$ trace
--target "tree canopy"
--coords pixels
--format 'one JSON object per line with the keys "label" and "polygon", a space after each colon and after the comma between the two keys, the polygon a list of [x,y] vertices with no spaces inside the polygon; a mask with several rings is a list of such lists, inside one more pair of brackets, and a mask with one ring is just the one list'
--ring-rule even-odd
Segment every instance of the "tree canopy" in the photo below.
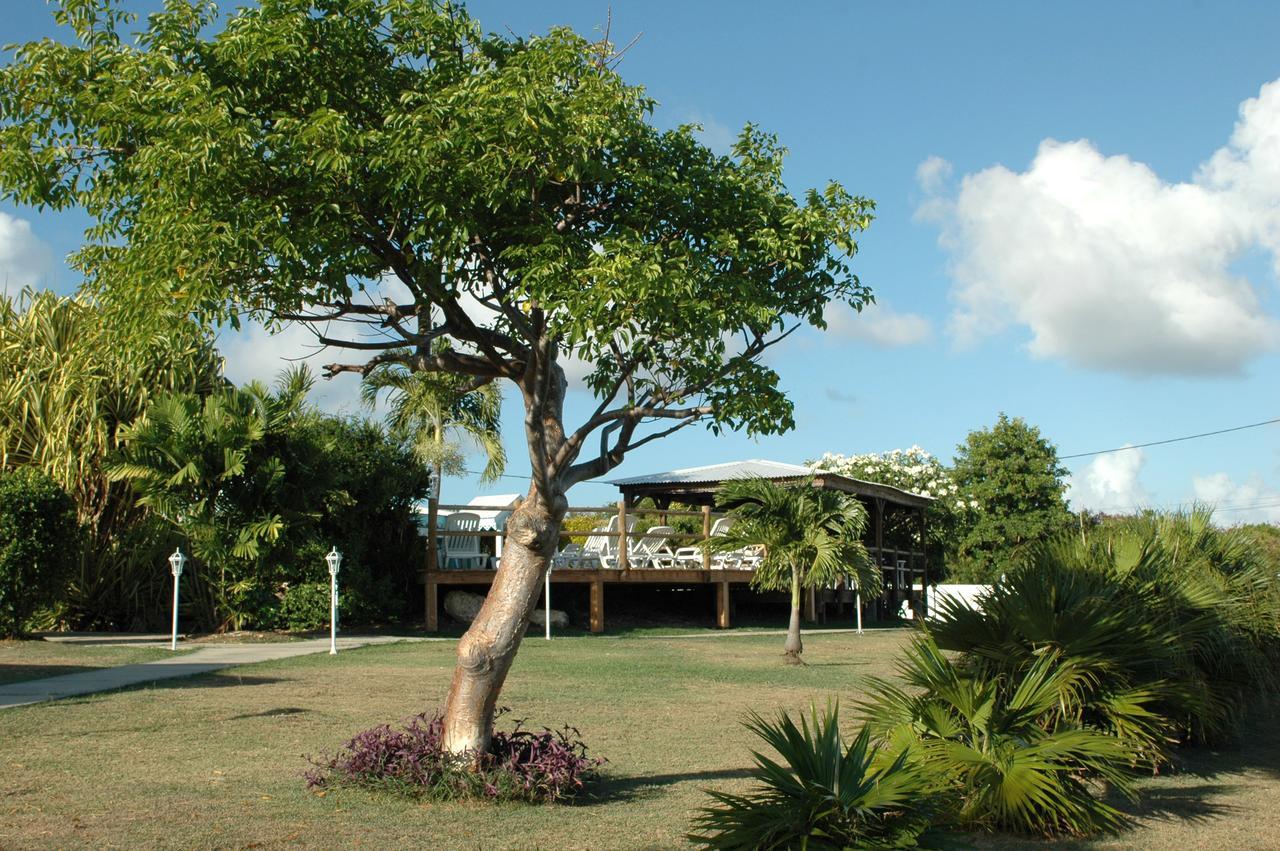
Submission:
{"label": "tree canopy", "polygon": [[961,528],[958,552],[960,563],[951,570],[954,577],[989,582],[1013,567],[1031,546],[1062,530],[1071,519],[1064,497],[1066,469],[1059,463],[1055,446],[1021,418],[1011,419],[1002,413],[992,428],[974,430],[958,448],[953,476],[960,490],[979,503],[979,507]]}
{"label": "tree canopy", "polygon": [[[536,483],[564,487],[606,471],[643,440],[641,424],[659,424],[657,434],[704,419],[713,427],[772,434],[792,426],[791,406],[759,354],[803,323],[823,327],[823,308],[834,298],[860,308],[871,296],[847,266],[873,205],[833,182],[796,200],[782,181],[783,150],[769,134],[747,126],[729,157],[710,152],[689,125],[663,131],[649,123],[654,101],[617,76],[612,48],[561,29],[530,39],[486,34],[459,6],[425,0],[267,0],[227,16],[220,33],[206,35],[220,20],[211,4],[172,0],[127,43],[128,17],[110,0],[63,0],[56,14],[78,37],[71,45],[48,40],[19,46],[0,76],[0,191],[20,203],[85,208],[96,221],[75,261],[90,287],[140,306],[175,303],[208,320],[237,323],[245,313],[272,323],[309,321],[323,342],[356,355],[328,372],[367,371],[381,362],[517,382],[535,410],[553,400],[565,358],[586,360],[599,408],[577,431],[540,433],[532,459]],[[612,426],[601,453],[578,463],[589,435]]]}

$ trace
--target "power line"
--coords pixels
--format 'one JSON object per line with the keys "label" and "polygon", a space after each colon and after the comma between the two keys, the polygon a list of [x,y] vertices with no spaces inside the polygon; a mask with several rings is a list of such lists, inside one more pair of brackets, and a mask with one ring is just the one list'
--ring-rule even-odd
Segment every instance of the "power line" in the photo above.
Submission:
{"label": "power line", "polygon": [[1087,457],[1123,451],[1179,442],[1255,428],[1272,424],[1280,423],[1280,418],[1196,434],[1134,445],[1129,445],[1111,449],[1088,452],[1059,456],[1059,460]]}

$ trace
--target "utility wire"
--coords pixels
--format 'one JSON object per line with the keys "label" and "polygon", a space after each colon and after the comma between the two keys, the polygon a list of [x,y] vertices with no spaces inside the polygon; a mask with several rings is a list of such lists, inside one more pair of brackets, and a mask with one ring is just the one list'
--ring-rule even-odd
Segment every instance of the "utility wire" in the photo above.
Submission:
{"label": "utility wire", "polygon": [[1168,439],[1110,449],[1059,456],[1059,460],[1087,457],[1123,451],[1179,442],[1255,428],[1280,422],[1280,417],[1260,422],[1212,431]]}

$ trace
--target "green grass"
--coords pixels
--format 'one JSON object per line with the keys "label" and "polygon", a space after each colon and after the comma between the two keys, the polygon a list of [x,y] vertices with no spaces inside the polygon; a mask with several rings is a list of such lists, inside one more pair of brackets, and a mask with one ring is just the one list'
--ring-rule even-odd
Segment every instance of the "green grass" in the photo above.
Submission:
{"label": "green grass", "polygon": [[86,645],[75,645],[37,640],[2,640],[0,644],[0,685],[124,665],[147,662],[173,657],[168,649],[137,647]]}
{"label": "green grass", "polygon": [[[807,668],[781,664],[781,637],[737,634],[718,639],[591,636],[526,640],[501,700],[532,725],[574,724],[594,751],[610,760],[588,800],[569,806],[424,804],[353,789],[311,795],[303,786],[304,755],[332,751],[358,730],[436,707],[448,688],[454,649],[452,642],[401,644],[259,664],[144,688],[0,712],[0,847],[221,847],[662,848],[682,847],[692,811],[706,803],[705,787],[743,791],[753,743],[739,722],[749,708],[769,714],[839,697],[851,722],[860,675],[889,675],[906,632],[881,630],[858,636],[844,632],[806,638]],[[1245,749],[1195,755],[1183,774],[1155,779],[1142,826],[1110,844],[1123,848],[1256,846],[1280,832],[1280,777],[1280,746],[1274,719],[1267,719]]]}

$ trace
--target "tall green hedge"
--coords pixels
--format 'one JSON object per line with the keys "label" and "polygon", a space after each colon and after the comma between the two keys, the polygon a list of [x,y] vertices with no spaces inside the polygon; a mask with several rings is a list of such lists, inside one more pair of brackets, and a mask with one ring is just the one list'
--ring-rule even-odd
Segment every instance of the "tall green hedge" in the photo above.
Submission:
{"label": "tall green hedge", "polygon": [[32,468],[21,468],[0,474],[0,635],[20,636],[28,619],[38,607],[52,603],[74,566],[79,546],[79,533],[73,499],[47,475]]}

